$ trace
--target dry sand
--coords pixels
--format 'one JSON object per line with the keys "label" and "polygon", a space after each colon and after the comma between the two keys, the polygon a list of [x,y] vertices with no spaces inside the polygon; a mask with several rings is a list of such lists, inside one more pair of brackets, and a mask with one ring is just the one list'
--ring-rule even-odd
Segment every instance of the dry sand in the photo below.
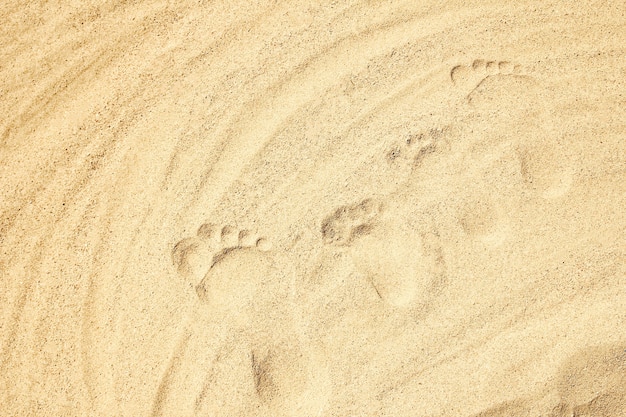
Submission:
{"label": "dry sand", "polygon": [[0,416],[552,416],[626,416],[626,4],[622,1],[338,1],[313,3],[304,1],[21,1],[5,0],[0,7],[0,186],[2,191],[0,225]]}

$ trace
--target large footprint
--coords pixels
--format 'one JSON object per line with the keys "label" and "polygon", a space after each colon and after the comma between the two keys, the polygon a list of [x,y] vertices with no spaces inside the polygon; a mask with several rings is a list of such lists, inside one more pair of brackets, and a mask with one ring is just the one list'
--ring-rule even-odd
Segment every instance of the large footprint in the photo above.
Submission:
{"label": "large footprint", "polygon": [[154,415],[194,415],[212,412],[207,380],[220,360],[225,360],[230,356],[216,353],[224,349],[216,346],[225,343],[239,345],[238,352],[253,357],[248,373],[254,380],[252,384],[256,387],[257,407],[277,416],[314,416],[322,410],[329,398],[329,382],[322,358],[304,339],[296,325],[288,298],[291,284],[290,268],[272,252],[270,241],[246,230],[238,230],[230,226],[219,227],[208,223],[199,228],[195,237],[184,239],[176,245],[172,252],[173,260],[178,269],[195,289],[200,301],[196,306],[189,330],[185,334],[161,383],[154,408]]}
{"label": "large footprint", "polygon": [[536,79],[526,74],[520,65],[504,61],[486,61],[479,58],[470,65],[457,65],[451,71],[451,80],[465,94],[470,109],[481,116],[478,121],[480,129],[487,128],[516,144],[522,178],[527,188],[543,198],[551,199],[563,196],[570,190],[574,179],[574,168],[567,152],[567,146],[552,122],[559,118],[548,110],[550,104],[545,89]]}
{"label": "large footprint", "polygon": [[424,299],[440,281],[443,273],[443,263],[436,234],[416,231],[400,223],[389,214],[381,202],[371,199],[367,199],[357,204],[340,207],[331,215],[325,219],[322,225],[322,236],[325,244],[347,250],[357,270],[367,278],[382,300],[395,307],[411,307],[420,299]]}

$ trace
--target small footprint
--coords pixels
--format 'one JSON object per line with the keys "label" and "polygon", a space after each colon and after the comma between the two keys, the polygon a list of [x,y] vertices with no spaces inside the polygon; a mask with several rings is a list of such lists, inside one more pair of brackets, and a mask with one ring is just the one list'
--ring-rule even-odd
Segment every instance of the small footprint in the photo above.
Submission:
{"label": "small footprint", "polygon": [[509,233],[509,226],[506,222],[506,214],[502,206],[491,196],[485,194],[468,200],[459,215],[459,222],[463,230],[467,235],[480,240],[485,244],[491,247],[496,247],[502,244],[506,239]]}
{"label": "small footprint", "polygon": [[541,142],[520,143],[517,151],[520,162],[520,171],[526,187],[545,199],[552,199],[564,196],[571,189],[574,182],[575,171],[571,161],[565,156],[567,155],[565,147],[552,138],[547,138],[547,140]]}
{"label": "small footprint", "polygon": [[381,299],[394,307],[408,307],[414,305],[418,298],[424,299],[432,293],[433,287],[440,283],[444,268],[436,233],[413,230],[393,217],[382,202],[371,199],[367,199],[359,203],[340,207],[322,222],[322,235],[324,243],[347,251],[352,259],[355,268],[367,278]]}
{"label": "small footprint", "polygon": [[487,61],[480,59],[474,61],[471,66],[463,65],[456,66],[452,69],[450,75],[454,85],[464,93],[467,103],[477,112],[484,115],[494,114],[503,120],[508,117],[517,118],[523,115],[536,114],[538,110],[537,105],[537,100],[542,108],[544,97],[543,90],[537,80],[525,73],[522,67],[518,64],[513,64],[507,61]]}
{"label": "small footprint", "polygon": [[445,129],[434,129],[428,130],[428,132],[409,135],[405,140],[392,146],[385,156],[388,163],[394,165],[400,163],[411,166],[418,166],[426,156],[435,152],[442,142],[445,135]]}
{"label": "small footprint", "polygon": [[[490,77],[500,75],[519,75],[523,72],[521,65],[512,63],[507,61],[488,61],[481,59],[477,59],[470,65],[458,65],[453,68],[450,73],[451,79],[456,86],[471,91],[479,87],[481,83]],[[470,91],[468,98],[472,95]]]}
{"label": "small footprint", "polygon": [[355,205],[347,205],[339,208],[322,223],[322,235],[325,244],[330,244],[340,246],[345,246],[352,242],[354,238],[368,231],[372,222],[383,210],[383,203],[371,199],[367,199]]}
{"label": "small footprint", "polygon": [[271,249],[271,244],[266,238],[260,237],[248,230],[240,230],[228,225],[222,227],[209,223],[204,223],[197,231],[196,236],[184,239],[177,243],[172,250],[172,260],[178,271],[194,288],[198,286],[211,267],[228,252],[236,249],[251,248],[255,247],[260,251],[264,252]]}
{"label": "small footprint", "polygon": [[579,405],[573,408],[572,413],[573,417],[603,417],[626,416],[626,401],[624,397],[624,393],[604,393],[599,395],[587,403]]}
{"label": "small footprint", "polygon": [[519,187],[519,160],[514,147],[507,143],[499,145],[486,144],[477,148],[475,152],[469,155],[467,165],[474,163],[474,167],[465,171],[469,174],[467,182],[460,186],[461,190],[454,195],[457,200],[455,209],[457,220],[464,234],[473,241],[479,243],[487,248],[494,248],[499,247],[512,237],[514,229],[511,214],[520,206]]}
{"label": "small footprint", "polygon": [[522,400],[514,400],[513,401],[509,401],[497,405],[472,416],[473,417],[532,417],[533,415],[531,407]]}

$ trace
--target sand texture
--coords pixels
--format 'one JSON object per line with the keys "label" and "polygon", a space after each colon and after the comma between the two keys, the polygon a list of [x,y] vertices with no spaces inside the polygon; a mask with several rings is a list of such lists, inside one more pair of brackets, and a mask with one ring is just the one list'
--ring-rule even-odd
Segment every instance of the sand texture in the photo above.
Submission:
{"label": "sand texture", "polygon": [[626,5],[625,1],[351,0],[326,2],[261,0],[101,1],[4,0],[0,8],[0,416],[188,417],[193,416],[338,417],[626,417]]}

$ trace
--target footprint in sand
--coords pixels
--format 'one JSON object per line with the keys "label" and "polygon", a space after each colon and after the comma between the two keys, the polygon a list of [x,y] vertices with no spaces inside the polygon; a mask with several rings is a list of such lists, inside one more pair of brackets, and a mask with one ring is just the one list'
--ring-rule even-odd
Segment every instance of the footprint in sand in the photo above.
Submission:
{"label": "footprint in sand", "polygon": [[348,252],[357,270],[367,278],[381,299],[394,307],[410,307],[415,305],[418,300],[424,301],[442,281],[444,267],[437,235],[431,231],[416,231],[394,218],[382,202],[372,199],[367,199],[357,204],[342,206],[324,220],[321,229],[324,243]]}
{"label": "footprint in sand", "polygon": [[[289,267],[281,268],[284,262],[276,256],[269,241],[247,230],[239,230],[231,226],[220,227],[208,223],[201,226],[194,237],[181,240],[172,251],[173,260],[179,272],[195,288],[200,302],[195,310],[197,315],[210,317],[207,322],[218,323],[221,332],[235,335],[237,344],[244,347],[241,351],[252,357],[249,370],[256,390],[257,407],[275,416],[316,416],[328,401],[330,386],[322,357],[304,339],[293,317],[292,305],[288,299],[290,280],[288,276]],[[161,386],[159,397],[163,398],[155,407],[156,414],[164,415],[177,400],[164,397],[178,397],[178,410],[188,410],[192,415],[204,409],[207,383],[201,379],[209,373],[210,368],[198,372],[197,363],[209,364],[206,359],[199,360],[198,355],[208,343],[206,339],[217,337],[201,333],[191,333],[175,356],[182,358],[175,362],[164,378],[168,386]],[[176,391],[171,385],[184,387],[185,392],[174,395],[164,395]]]}
{"label": "footprint in sand", "polygon": [[553,410],[552,417],[609,417],[626,416],[626,345],[617,345],[592,348],[583,350],[567,361],[562,368],[558,388],[561,403]]}
{"label": "footprint in sand", "polygon": [[543,198],[550,199],[563,196],[570,190],[574,179],[574,168],[567,152],[567,146],[552,122],[559,118],[549,110],[549,101],[546,90],[536,79],[524,73],[522,66],[505,61],[489,61],[478,59],[470,65],[456,65],[449,74],[455,86],[465,93],[469,109],[480,116],[478,123],[500,133],[503,138],[516,144],[522,177],[527,188]]}
{"label": "footprint in sand", "polygon": [[[490,77],[501,75],[521,75],[523,71],[521,65],[512,63],[508,61],[489,61],[482,59],[475,59],[471,65],[458,65],[453,68],[450,73],[450,77],[454,84],[460,88],[473,91],[479,87],[479,85]],[[470,91],[468,98],[472,95]]]}
{"label": "footprint in sand", "polygon": [[506,240],[509,234],[509,228],[507,214],[503,205],[493,195],[483,192],[472,196],[466,200],[459,213],[459,223],[463,231],[469,236],[482,242],[489,247],[498,247]]}
{"label": "footprint in sand", "polygon": [[307,417],[319,416],[323,411],[330,395],[330,381],[327,370],[323,369],[325,361],[314,349],[306,349],[293,343],[275,343],[268,346],[258,348],[254,350],[251,356],[251,362],[255,391],[260,403],[265,410],[265,414],[272,416]]}
{"label": "footprint in sand", "polygon": [[218,260],[230,251],[256,247],[260,252],[265,252],[271,249],[271,244],[266,238],[260,237],[248,230],[239,230],[229,225],[221,227],[210,223],[204,223],[197,231],[196,236],[184,239],[177,243],[172,250],[172,260],[179,274],[185,278],[196,289],[205,275]]}
{"label": "footprint in sand", "polygon": [[545,398],[530,398],[520,399],[503,403],[474,415],[474,417],[502,417],[506,416],[525,417],[541,416],[546,417],[619,417],[626,416],[626,345],[612,345],[583,349],[565,362],[562,366],[556,381],[557,404],[552,406],[545,403]]}
{"label": "footprint in sand", "polygon": [[400,164],[413,167],[419,166],[425,157],[436,152],[438,150],[446,146],[446,142],[445,137],[446,129],[433,128],[425,132],[410,135],[403,141],[395,144],[386,152],[386,160],[390,165],[395,166]]}

